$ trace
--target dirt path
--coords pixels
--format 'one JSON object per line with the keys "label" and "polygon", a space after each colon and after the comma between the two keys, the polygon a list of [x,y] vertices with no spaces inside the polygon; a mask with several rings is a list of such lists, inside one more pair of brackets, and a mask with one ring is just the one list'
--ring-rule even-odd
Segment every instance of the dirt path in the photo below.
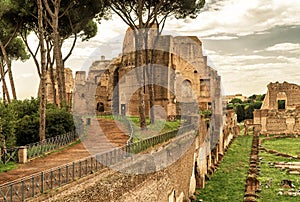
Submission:
{"label": "dirt path", "polygon": [[102,119],[92,119],[91,124],[88,129],[88,135],[82,139],[82,142],[71,147],[68,147],[63,150],[59,152],[55,152],[42,158],[38,158],[29,162],[25,164],[19,164],[17,169],[12,170],[7,172],[0,173],[0,185],[10,181],[14,180],[46,170],[52,168],[60,166],[89,156],[96,153],[101,153],[111,149],[115,147],[125,145],[128,137],[125,133],[126,131],[124,126],[117,121]]}

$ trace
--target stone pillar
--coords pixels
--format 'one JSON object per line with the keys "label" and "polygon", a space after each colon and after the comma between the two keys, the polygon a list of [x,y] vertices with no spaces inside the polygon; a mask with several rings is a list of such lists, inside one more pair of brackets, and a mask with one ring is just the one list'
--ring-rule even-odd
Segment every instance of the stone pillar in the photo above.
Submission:
{"label": "stone pillar", "polygon": [[19,163],[26,163],[27,161],[27,147],[25,146],[21,146],[20,148],[19,146],[18,155]]}

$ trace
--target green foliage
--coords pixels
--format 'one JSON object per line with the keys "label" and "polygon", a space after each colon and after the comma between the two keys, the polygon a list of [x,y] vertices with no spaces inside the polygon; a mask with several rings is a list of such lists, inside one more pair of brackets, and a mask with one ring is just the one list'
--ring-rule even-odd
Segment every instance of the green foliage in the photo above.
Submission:
{"label": "green foliage", "polygon": [[262,105],[262,101],[257,101],[253,103],[253,108],[256,109],[260,109]]}
{"label": "green foliage", "polygon": [[259,95],[255,94],[254,94],[250,96],[249,95],[248,99],[253,102],[256,101],[261,101],[261,103],[264,99],[266,94]]}
{"label": "green foliage", "polygon": [[[62,42],[66,39],[75,34],[79,34],[79,35],[84,41],[95,36],[97,32],[97,27],[93,19],[97,18],[99,21],[107,15],[108,6],[105,1],[101,0],[89,0],[81,1],[65,0],[60,2],[59,23],[58,27]],[[21,22],[23,31],[34,31],[37,27],[37,18],[33,16],[37,16],[37,12],[36,0],[18,0],[19,4],[19,8],[18,8],[20,12],[15,15],[15,19]],[[45,26],[46,30],[46,33],[50,38],[53,31],[50,25]],[[53,6],[51,2],[52,1],[48,1],[50,7]],[[46,17],[50,19],[50,15]]]}
{"label": "green foliage", "polygon": [[29,59],[30,55],[28,53],[25,45],[20,37],[15,37],[9,44],[6,49],[10,59],[13,60],[19,60],[24,61],[28,59]]}
{"label": "green foliage", "polygon": [[[5,137],[7,146],[24,145],[30,143],[39,141],[39,99],[32,98],[29,100],[27,99],[22,101],[18,100],[14,100],[11,104],[0,103],[0,114],[2,129],[2,133]],[[48,105],[46,113],[46,138],[64,134],[68,132],[73,131],[75,128],[73,120],[73,116],[64,108],[60,109],[54,105]]]}
{"label": "green foliage", "polygon": [[202,110],[201,112],[200,110],[200,115],[203,115],[205,119],[206,118],[210,118],[212,114],[212,111],[210,110]]}
{"label": "green foliage", "polygon": [[230,103],[235,104],[239,103],[240,104],[244,102],[242,100],[238,98],[235,98],[231,100]]}
{"label": "green foliage", "polygon": [[0,102],[0,123],[1,133],[4,137],[6,141],[6,145],[9,146],[7,147],[14,146],[16,142],[15,130],[17,125],[17,117],[16,113],[13,109],[11,105],[4,104],[3,102]]}
{"label": "green foliage", "polygon": [[262,100],[264,99],[265,95],[257,95],[255,94],[251,96],[247,100],[243,102],[243,101],[237,98],[232,99],[227,105],[226,109],[234,109],[237,116],[238,122],[241,122],[246,119],[253,119],[253,113],[255,109],[260,109],[262,105]]}
{"label": "green foliage", "polygon": [[[27,59],[29,59],[29,55],[27,52],[25,45],[22,40],[18,35],[18,32],[16,32],[19,26],[17,21],[15,21],[14,17],[18,12],[18,3],[13,3],[9,1],[0,2],[0,6],[1,8],[2,4],[6,2],[7,7],[6,8],[0,15],[0,28],[1,26],[0,35],[0,39],[4,45],[8,42],[10,41],[5,49],[10,60],[17,60],[19,59],[23,61]],[[3,56],[2,51],[0,51],[0,58],[4,57]]]}
{"label": "green foliage", "polygon": [[237,121],[240,122],[244,120],[245,118],[245,112],[244,105],[238,104],[240,105],[236,105],[235,107],[235,111],[237,115]]}
{"label": "green foliage", "polygon": [[197,190],[201,193],[197,197],[197,199],[201,199],[204,201],[218,202],[221,201],[243,201],[244,196],[245,192],[245,182],[247,174],[249,167],[249,157],[251,149],[252,141],[252,136],[238,136],[234,141],[227,151],[225,156],[216,172],[214,173],[209,181],[206,181],[205,188]]}
{"label": "green foliage", "polygon": [[[147,23],[151,22],[155,22],[155,19],[159,21],[163,18],[170,17],[168,16],[173,16],[178,19],[190,17],[191,18],[196,18],[198,14],[205,4],[205,0],[175,0],[171,1],[151,0],[143,1],[142,4],[142,16],[136,16],[139,15],[139,5],[142,1],[135,0],[105,0],[106,4],[110,5],[114,8],[113,10],[118,12],[118,14],[122,15],[124,20],[128,25],[134,22],[128,18],[136,20],[136,18],[142,17]],[[144,22],[146,26],[143,28],[147,28],[148,24]]]}
{"label": "green foliage", "polygon": [[65,109],[58,109],[56,106],[55,108],[52,104],[52,107],[48,108],[46,112],[46,136],[47,138],[52,137],[59,135],[64,134],[70,131],[74,131],[75,129],[73,118],[72,114],[71,114]]}

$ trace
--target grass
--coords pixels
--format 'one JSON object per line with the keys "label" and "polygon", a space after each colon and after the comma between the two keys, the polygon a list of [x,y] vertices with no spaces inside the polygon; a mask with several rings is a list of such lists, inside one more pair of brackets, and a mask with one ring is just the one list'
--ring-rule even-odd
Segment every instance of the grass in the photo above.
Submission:
{"label": "grass", "polygon": [[[140,126],[139,117],[127,117],[131,122],[133,126],[134,134],[134,141],[139,141],[137,140],[148,138],[156,135],[161,134],[174,130],[178,129],[181,126],[182,122],[181,120],[171,121],[159,120],[155,120],[155,124],[150,124],[150,119],[146,117],[147,130],[140,130]],[[120,120],[118,116],[108,115],[104,115],[102,116],[98,116],[96,117],[101,118],[113,120],[117,120],[122,121],[122,117]]]}
{"label": "grass", "polygon": [[231,145],[223,159],[217,171],[213,175],[209,181],[206,181],[205,188],[197,191],[201,193],[197,197],[198,200],[201,199],[206,202],[206,201],[217,202],[222,202],[229,201],[227,202],[239,201],[243,201],[245,190],[245,183],[249,166],[249,159],[251,150],[252,142],[252,136],[238,136]]}
{"label": "grass", "polygon": [[[286,201],[293,202],[300,201],[300,196],[296,197],[280,195],[278,193],[281,188],[281,181],[285,179],[291,180],[295,187],[296,191],[300,189],[300,180],[299,175],[292,175],[288,174],[286,170],[282,170],[278,168],[273,168],[268,165],[275,162],[299,162],[300,160],[293,159],[274,155],[268,153],[264,151],[260,151],[259,155],[262,159],[260,163],[261,169],[259,179],[261,183],[261,193],[259,193],[260,198],[259,201],[264,202],[282,201]],[[268,140],[263,143],[264,146],[269,149],[273,149],[280,152],[288,154],[299,154],[299,144],[300,142],[298,138],[284,138],[282,139],[274,139]],[[265,186],[270,180],[272,178],[272,183],[270,187]],[[286,191],[289,189],[284,189],[282,190]]]}
{"label": "grass", "polygon": [[[263,146],[267,149],[275,150],[282,153],[286,153],[291,155],[296,156],[300,155],[299,144],[300,146],[300,138],[275,138],[273,139],[268,140],[264,142],[263,141]],[[287,149],[288,147],[288,151]]]}
{"label": "grass", "polygon": [[17,163],[13,162],[9,162],[5,165],[1,163],[0,164],[0,173],[9,171],[14,169],[17,168]]}
{"label": "grass", "polygon": [[140,130],[139,125],[139,118],[135,117],[130,117],[130,121],[131,120],[133,124],[134,134],[134,139],[138,140],[148,138],[152,136],[157,136],[155,135],[161,134],[178,129],[180,127],[181,123],[181,121],[180,120],[172,121],[156,120],[154,124],[150,124],[150,120],[147,118],[146,122],[147,124],[147,130]]}

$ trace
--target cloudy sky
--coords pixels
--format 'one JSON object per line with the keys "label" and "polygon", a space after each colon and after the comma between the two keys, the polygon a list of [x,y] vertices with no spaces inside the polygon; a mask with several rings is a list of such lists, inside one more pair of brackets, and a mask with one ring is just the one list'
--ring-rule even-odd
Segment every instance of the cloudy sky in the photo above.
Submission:
{"label": "cloudy sky", "polygon": [[[193,35],[198,36],[203,43],[203,51],[208,55],[210,63],[218,72],[222,77],[222,82],[225,95],[232,94],[241,93],[248,96],[254,94],[259,94],[266,93],[266,86],[269,82],[284,81],[300,84],[300,56],[300,0],[253,0],[249,1],[245,0],[206,0],[206,6],[196,19],[175,20],[170,18],[166,25],[165,30],[169,33],[175,33],[179,35]],[[99,32],[96,37],[87,42],[77,44],[73,55],[69,60],[66,65],[76,71],[82,69],[87,69],[93,60],[99,60],[101,55],[111,58],[117,56],[121,51],[121,44],[123,39],[123,35],[128,27],[117,16],[113,16],[113,19],[109,21],[103,21],[99,27]],[[17,62],[13,63],[18,94],[20,98],[36,96],[38,81],[36,70],[31,60],[25,63]],[[66,45],[64,50],[68,50]]]}

